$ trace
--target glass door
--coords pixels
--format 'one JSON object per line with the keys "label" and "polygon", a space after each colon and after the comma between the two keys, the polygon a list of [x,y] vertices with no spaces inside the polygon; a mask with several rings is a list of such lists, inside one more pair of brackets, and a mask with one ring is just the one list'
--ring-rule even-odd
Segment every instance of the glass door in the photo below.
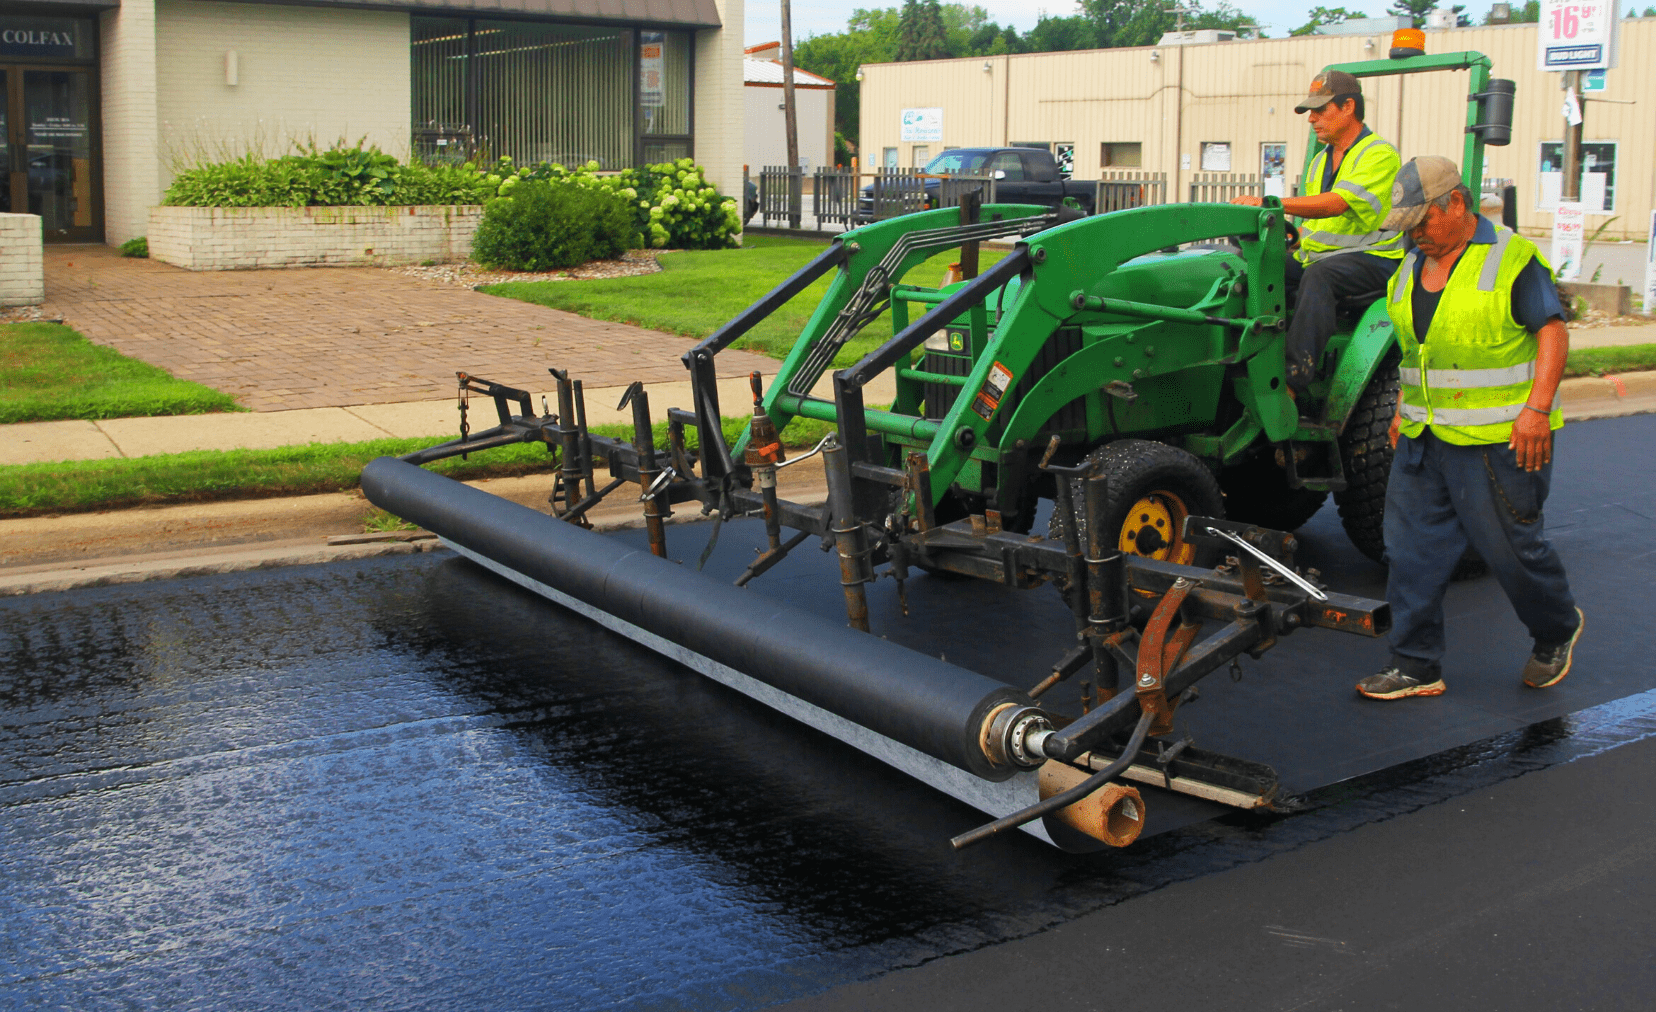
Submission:
{"label": "glass door", "polygon": [[40,215],[45,241],[96,241],[100,236],[97,204],[100,197],[94,157],[93,82],[89,71],[13,66],[4,69],[3,103],[6,144],[4,170],[11,182],[5,193],[6,210]]}

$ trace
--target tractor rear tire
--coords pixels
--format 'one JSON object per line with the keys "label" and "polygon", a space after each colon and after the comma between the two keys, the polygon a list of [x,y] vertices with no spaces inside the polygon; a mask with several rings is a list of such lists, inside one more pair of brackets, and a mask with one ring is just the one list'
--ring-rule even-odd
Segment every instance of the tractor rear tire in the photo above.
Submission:
{"label": "tractor rear tire", "polygon": [[1268,450],[1221,472],[1219,482],[1225,494],[1225,515],[1227,519],[1281,531],[1293,532],[1310,520],[1326,503],[1328,492],[1305,489],[1291,489],[1284,469],[1277,466]]}
{"label": "tractor rear tire", "polygon": [[1384,562],[1384,513],[1387,487],[1394,453],[1389,437],[1390,424],[1395,416],[1400,389],[1399,360],[1395,352],[1383,360],[1360,397],[1339,438],[1338,443],[1348,487],[1334,495],[1342,523],[1351,541],[1362,553],[1375,562]]}
{"label": "tractor rear tire", "polygon": [[[1105,517],[1111,535],[1109,543],[1131,553],[1191,565],[1196,547],[1183,540],[1183,517],[1193,515],[1219,518],[1224,516],[1224,500],[1217,480],[1201,460],[1184,450],[1158,442],[1139,439],[1119,439],[1095,448],[1087,458],[1099,462],[1099,472],[1108,479],[1108,495]],[[1069,480],[1075,515],[1073,520],[1083,551],[1088,537],[1083,507],[1084,492],[1080,481]],[[1063,539],[1061,511],[1055,508],[1047,536],[1054,539]]]}

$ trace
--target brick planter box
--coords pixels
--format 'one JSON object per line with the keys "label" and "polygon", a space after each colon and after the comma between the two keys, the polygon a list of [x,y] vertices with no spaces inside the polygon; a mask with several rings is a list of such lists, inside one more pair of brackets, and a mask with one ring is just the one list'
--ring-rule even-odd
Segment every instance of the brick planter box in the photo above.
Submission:
{"label": "brick planter box", "polygon": [[448,206],[255,208],[153,207],[150,211],[148,238],[150,258],[193,270],[224,270],[279,267],[353,266],[465,261],[484,209],[473,205]]}

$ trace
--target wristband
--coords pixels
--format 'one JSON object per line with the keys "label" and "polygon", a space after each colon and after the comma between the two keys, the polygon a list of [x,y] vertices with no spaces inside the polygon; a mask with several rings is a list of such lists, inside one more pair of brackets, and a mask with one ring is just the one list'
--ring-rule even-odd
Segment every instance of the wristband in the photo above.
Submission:
{"label": "wristband", "polygon": [[1534,411],[1550,418],[1550,412],[1533,406],[1526,403],[1523,407],[1528,410]]}

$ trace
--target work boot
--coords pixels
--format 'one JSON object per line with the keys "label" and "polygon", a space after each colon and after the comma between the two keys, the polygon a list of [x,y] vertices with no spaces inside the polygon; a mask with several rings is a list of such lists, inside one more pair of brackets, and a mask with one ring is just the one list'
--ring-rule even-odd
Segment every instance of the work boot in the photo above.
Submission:
{"label": "work boot", "polygon": [[1427,682],[1406,673],[1394,666],[1389,666],[1376,674],[1365,678],[1356,683],[1356,690],[1365,697],[1382,700],[1392,700],[1415,696],[1436,696],[1446,692],[1446,685],[1440,676],[1430,676],[1435,679]]}
{"label": "work boot", "polygon": [[1578,627],[1566,643],[1551,647],[1537,647],[1523,669],[1522,678],[1525,685],[1534,688],[1548,688],[1560,682],[1569,672],[1572,662],[1573,648],[1584,627],[1584,613],[1577,607]]}

